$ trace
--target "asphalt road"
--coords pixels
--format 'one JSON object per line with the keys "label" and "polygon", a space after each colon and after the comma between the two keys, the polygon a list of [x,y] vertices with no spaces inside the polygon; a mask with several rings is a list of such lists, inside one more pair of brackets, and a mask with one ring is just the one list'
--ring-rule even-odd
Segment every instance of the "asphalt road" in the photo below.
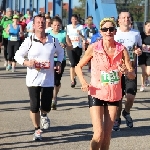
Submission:
{"label": "asphalt road", "polygon": [[[0,150],[57,150],[55,149],[64,150],[89,150],[89,143],[91,139],[92,135],[92,128],[87,101],[87,93],[81,92],[79,81],[75,89],[70,88],[69,65],[66,68],[62,80],[62,87],[59,93],[58,97],[58,108],[56,111],[52,110],[48,116],[51,120],[51,127],[49,131],[44,131],[42,135],[44,139],[40,142],[32,142],[32,136],[34,129],[32,125],[31,121],[29,117],[29,98],[25,82],[26,68],[22,67],[18,65],[17,71],[14,73],[6,71],[3,66],[3,62],[2,55],[0,55],[0,121]],[[148,87],[146,92],[140,92],[138,91],[133,108],[132,107],[131,115],[134,121],[134,127],[131,129],[126,127],[125,121],[122,117],[121,131],[117,132],[112,132],[112,138],[110,148],[110,150],[150,150],[150,92],[150,88]],[[84,72],[88,81],[90,76],[85,66]],[[138,90],[140,86],[140,77],[139,79],[140,68],[138,68]]]}

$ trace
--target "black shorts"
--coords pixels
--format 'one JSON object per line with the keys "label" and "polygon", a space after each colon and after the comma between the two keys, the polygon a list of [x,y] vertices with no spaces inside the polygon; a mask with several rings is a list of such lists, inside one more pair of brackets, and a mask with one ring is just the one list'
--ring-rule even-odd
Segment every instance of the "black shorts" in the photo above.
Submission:
{"label": "black shorts", "polygon": [[15,61],[14,57],[16,52],[19,48],[20,44],[20,41],[10,41],[8,40],[7,50],[8,54],[8,60],[11,61]]}
{"label": "black shorts", "polygon": [[[55,78],[54,82],[55,86],[59,86],[61,83],[61,78],[63,74],[66,64],[66,60],[63,60],[61,66],[61,72],[62,73],[58,74],[55,69],[54,76],[54,80]],[[54,61],[54,65],[56,66],[57,61]]]}
{"label": "black shorts", "polygon": [[93,97],[90,95],[88,95],[88,98],[89,108],[93,106],[117,106],[118,108],[119,104],[119,101],[112,102],[101,100],[97,98]]}
{"label": "black shorts", "polygon": [[[40,109],[46,112],[49,112],[51,110],[51,106],[53,95],[53,89],[55,88],[51,87],[42,87],[38,86],[36,87],[28,87],[29,94],[30,100],[30,110],[32,113],[36,113],[39,112],[40,108],[42,108]],[[41,101],[41,106],[40,104]]]}
{"label": "black shorts", "polygon": [[138,56],[138,64],[139,66],[142,65],[150,66],[150,53],[147,53],[143,52],[142,55]]}
{"label": "black shorts", "polygon": [[137,89],[137,77],[134,79],[128,79],[126,76],[122,75],[122,80],[121,78],[122,82],[122,98],[125,94],[129,94],[136,95]]}
{"label": "black shorts", "polygon": [[4,42],[3,41],[2,35],[0,35],[0,43]]}
{"label": "black shorts", "polygon": [[74,67],[79,63],[81,55],[82,55],[82,48],[77,47],[72,50],[67,50],[67,54],[70,62],[71,63],[71,67]]}

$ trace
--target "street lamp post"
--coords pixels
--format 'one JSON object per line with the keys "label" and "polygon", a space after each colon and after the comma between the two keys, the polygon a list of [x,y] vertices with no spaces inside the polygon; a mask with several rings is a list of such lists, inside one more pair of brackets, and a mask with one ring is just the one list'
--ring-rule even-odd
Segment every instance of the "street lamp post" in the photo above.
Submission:
{"label": "street lamp post", "polygon": [[145,10],[144,17],[144,21],[145,23],[148,19],[149,9],[149,0],[145,0]]}
{"label": "street lamp post", "polygon": [[127,12],[127,0],[125,0],[125,8]]}

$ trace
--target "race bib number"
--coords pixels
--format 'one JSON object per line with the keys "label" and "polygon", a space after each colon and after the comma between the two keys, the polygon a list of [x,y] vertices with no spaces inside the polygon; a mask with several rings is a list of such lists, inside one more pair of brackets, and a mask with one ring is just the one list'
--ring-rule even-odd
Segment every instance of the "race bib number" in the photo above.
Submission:
{"label": "race bib number", "polygon": [[80,38],[77,36],[75,37],[71,37],[71,42],[74,43],[75,42],[79,42]]}
{"label": "race bib number", "polygon": [[46,69],[50,69],[50,62],[37,62],[35,63],[35,67],[37,70]]}
{"label": "race bib number", "polygon": [[117,70],[113,70],[111,71],[106,73],[105,71],[101,71],[101,77],[100,75],[102,85],[111,84],[118,84],[120,80],[119,73],[119,71]]}
{"label": "race bib number", "polygon": [[144,51],[142,52],[150,53],[150,45],[146,45],[146,47],[142,49]]}
{"label": "race bib number", "polygon": [[17,41],[18,39],[18,37],[14,35],[11,35],[10,37],[10,41]]}
{"label": "race bib number", "polygon": [[92,38],[93,34],[94,33],[89,32],[89,37]]}

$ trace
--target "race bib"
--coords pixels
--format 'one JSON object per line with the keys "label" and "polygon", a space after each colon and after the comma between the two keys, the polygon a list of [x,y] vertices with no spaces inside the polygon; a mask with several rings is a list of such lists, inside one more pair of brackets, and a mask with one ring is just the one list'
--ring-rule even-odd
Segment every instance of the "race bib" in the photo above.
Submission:
{"label": "race bib", "polygon": [[118,84],[120,80],[119,73],[119,71],[117,70],[113,70],[109,72],[101,71],[100,80],[101,78],[101,83],[102,85],[111,84]]}
{"label": "race bib", "polygon": [[48,61],[46,62],[37,62],[35,63],[35,67],[37,70],[46,69],[50,69],[50,62]]}
{"label": "race bib", "polygon": [[146,47],[142,49],[144,51],[142,52],[150,53],[150,45],[146,45]]}
{"label": "race bib", "polygon": [[80,39],[79,36],[73,36],[75,37],[71,37],[71,41],[72,43],[77,42],[78,43]]}
{"label": "race bib", "polygon": [[18,39],[17,35],[11,35],[10,37],[10,41],[18,41]]}
{"label": "race bib", "polygon": [[93,34],[94,33],[89,32],[89,37],[92,38]]}

